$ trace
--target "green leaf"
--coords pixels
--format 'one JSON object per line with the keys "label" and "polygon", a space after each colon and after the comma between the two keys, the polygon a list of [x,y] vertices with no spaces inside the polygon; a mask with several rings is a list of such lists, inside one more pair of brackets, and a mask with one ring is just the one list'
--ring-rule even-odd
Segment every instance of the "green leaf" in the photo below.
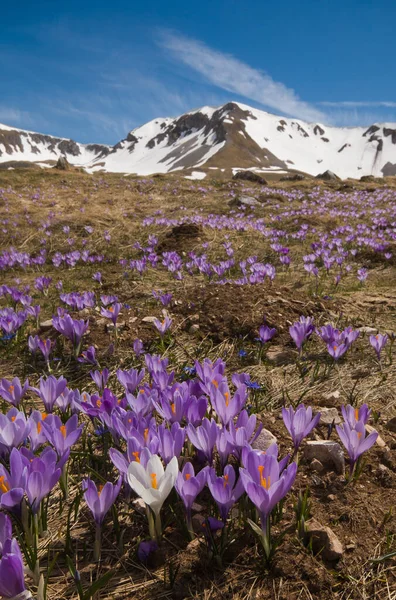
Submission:
{"label": "green leaf", "polygon": [[93,597],[95,593],[107,585],[107,584],[114,574],[114,570],[111,570],[106,573],[92,584],[88,590],[85,593],[82,600],[89,600]]}

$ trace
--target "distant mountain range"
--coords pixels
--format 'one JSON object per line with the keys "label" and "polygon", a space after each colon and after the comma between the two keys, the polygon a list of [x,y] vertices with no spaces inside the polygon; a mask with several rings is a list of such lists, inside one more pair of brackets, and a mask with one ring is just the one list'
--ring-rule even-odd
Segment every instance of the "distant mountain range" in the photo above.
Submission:
{"label": "distant mountain range", "polygon": [[125,138],[113,146],[97,144],[81,144],[74,141],[0,125],[0,168],[14,168],[18,165],[48,167],[53,166],[62,155],[73,165],[82,167],[89,172],[113,172],[144,175],[182,171],[190,179],[203,179],[209,174],[230,175],[239,170],[248,169],[264,175],[268,173],[289,174],[295,172],[307,173],[314,176],[327,170],[332,171],[341,178],[359,178],[364,175],[384,176],[396,174],[396,123],[373,124],[369,127],[331,127],[278,116],[235,102],[231,102],[217,108],[204,107],[175,118],[159,118],[131,131]]}

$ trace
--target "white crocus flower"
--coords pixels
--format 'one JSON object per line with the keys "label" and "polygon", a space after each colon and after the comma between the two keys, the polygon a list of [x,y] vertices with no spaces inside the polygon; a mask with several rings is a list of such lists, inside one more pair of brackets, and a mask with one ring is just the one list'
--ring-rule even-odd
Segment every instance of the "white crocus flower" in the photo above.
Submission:
{"label": "white crocus flower", "polygon": [[[161,530],[160,511],[164,502],[170,493],[175,483],[178,472],[178,462],[176,457],[173,457],[164,470],[162,462],[158,455],[152,455],[144,468],[141,463],[134,461],[129,465],[127,474],[128,482],[137,495],[142,498],[146,505],[152,512],[148,511],[149,524],[151,537],[161,537]],[[154,513],[155,520],[155,530],[154,530],[152,517]]]}

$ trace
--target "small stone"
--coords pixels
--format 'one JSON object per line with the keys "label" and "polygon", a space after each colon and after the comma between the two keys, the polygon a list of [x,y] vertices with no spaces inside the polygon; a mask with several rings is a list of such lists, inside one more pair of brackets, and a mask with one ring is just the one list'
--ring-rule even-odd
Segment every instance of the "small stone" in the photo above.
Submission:
{"label": "small stone", "polygon": [[330,501],[334,501],[336,500],[336,496],[333,494],[329,494],[327,497],[328,500]]}
{"label": "small stone", "polygon": [[194,502],[192,505],[192,510],[198,513],[202,512],[205,509],[199,504]]}
{"label": "small stone", "polygon": [[374,335],[378,333],[378,329],[376,328],[371,327],[367,326],[363,326],[365,327],[360,327],[359,330],[361,333],[369,335]]}
{"label": "small stone", "polygon": [[146,505],[144,501],[140,498],[138,498],[132,501],[132,505],[138,513],[146,514]]}
{"label": "small stone", "polygon": [[206,519],[203,515],[199,514],[195,514],[192,518],[193,529],[198,532],[202,530],[202,526],[203,526],[206,520]]}
{"label": "small stone", "polygon": [[354,543],[349,543],[351,544],[347,544],[345,548],[346,548],[347,551],[351,551],[355,549],[356,548],[356,544]]}
{"label": "small stone", "polygon": [[282,365],[289,364],[295,361],[296,355],[291,351],[284,350],[283,348],[277,347],[273,347],[268,350],[266,354],[267,360],[276,365]]}
{"label": "small stone", "polygon": [[329,407],[329,406],[333,407],[337,407],[339,405],[340,393],[338,389],[334,391],[324,395],[322,399],[321,397],[318,402],[321,407]]}
{"label": "small stone", "polygon": [[341,542],[335,534],[329,527],[321,525],[316,519],[311,519],[306,523],[307,531],[307,535],[312,541],[312,548],[315,554],[319,554],[325,561],[338,561],[342,556],[344,551]]}
{"label": "small stone", "polygon": [[200,316],[199,314],[195,314],[191,316],[190,315],[189,320],[193,322],[198,321],[200,320]]}
{"label": "small stone", "polygon": [[394,433],[396,433],[396,416],[387,421],[386,425],[385,423],[385,428]]}
{"label": "small stone", "polygon": [[316,459],[313,459],[310,464],[310,467],[314,472],[319,473],[319,474],[324,472],[324,467],[322,463]]}
{"label": "small stone", "polygon": [[[378,435],[376,442],[377,445],[382,448],[386,447],[386,443],[380,435]],[[368,434],[369,434],[376,431],[377,430],[373,427],[367,424],[364,426]]]}
{"label": "small stone", "polygon": [[333,423],[337,424],[341,423],[341,419],[336,408],[323,407],[320,411],[321,415],[320,420],[320,424],[323,425],[329,425]]}
{"label": "small stone", "polygon": [[40,330],[44,331],[47,330],[51,329],[53,326],[52,319],[48,319],[40,323]]}
{"label": "small stone", "polygon": [[264,452],[273,444],[277,443],[277,439],[270,431],[266,429],[262,429],[262,430],[256,440],[252,443],[252,448]]}
{"label": "small stone", "polygon": [[309,461],[316,459],[324,465],[333,467],[338,474],[345,474],[345,461],[344,454],[340,445],[336,442],[328,440],[315,440],[313,441],[308,441],[304,447],[303,451],[305,459]]}
{"label": "small stone", "polygon": [[188,333],[195,333],[199,331],[200,330],[200,326],[198,324],[195,324],[191,325],[188,331],[190,332]]}
{"label": "small stone", "polygon": [[142,319],[142,322],[150,323],[154,323],[154,322],[157,318],[153,316],[147,316]]}
{"label": "small stone", "polygon": [[107,322],[106,325],[106,331],[108,332],[113,331],[116,329],[118,331],[120,331],[125,328],[126,324],[125,322],[119,321],[121,322],[117,322],[116,326],[111,322]]}

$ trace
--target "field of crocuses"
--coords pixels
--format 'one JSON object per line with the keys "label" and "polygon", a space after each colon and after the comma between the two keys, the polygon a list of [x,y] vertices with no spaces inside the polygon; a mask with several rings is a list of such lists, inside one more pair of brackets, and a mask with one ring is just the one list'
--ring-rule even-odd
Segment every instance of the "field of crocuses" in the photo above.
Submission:
{"label": "field of crocuses", "polygon": [[193,182],[177,176],[140,178],[53,171],[0,171],[0,598],[18,600],[189,598],[200,599],[396,599],[396,370],[394,366],[396,302],[396,182],[389,177],[382,183],[274,183],[271,187],[232,181]]}

